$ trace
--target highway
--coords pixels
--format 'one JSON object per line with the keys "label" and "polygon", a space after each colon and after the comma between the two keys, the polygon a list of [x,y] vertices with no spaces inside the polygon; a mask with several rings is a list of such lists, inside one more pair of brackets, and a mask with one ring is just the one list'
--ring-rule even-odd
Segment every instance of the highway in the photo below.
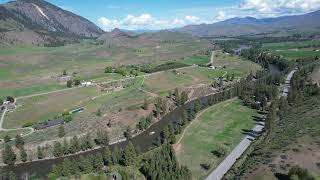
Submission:
{"label": "highway", "polygon": [[[264,126],[264,122],[260,122],[256,124],[256,125],[252,130],[254,136],[250,135],[245,136],[244,138],[232,151],[219,165],[206,179],[207,180],[221,180],[224,176],[232,167],[237,160],[246,150],[255,139],[256,137],[256,133],[260,132],[263,130]],[[293,70],[287,75],[285,83],[283,87],[283,91],[282,96],[287,97],[290,87],[290,82],[296,70]]]}

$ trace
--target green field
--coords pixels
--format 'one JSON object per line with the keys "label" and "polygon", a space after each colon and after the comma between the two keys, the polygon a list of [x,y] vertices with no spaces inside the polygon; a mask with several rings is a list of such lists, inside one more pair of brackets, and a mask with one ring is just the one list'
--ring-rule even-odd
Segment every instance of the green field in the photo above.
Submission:
{"label": "green field", "polygon": [[[189,86],[199,84],[206,84],[211,83],[214,79],[228,74],[231,76],[233,73],[235,77],[244,77],[251,72],[255,72],[260,69],[260,66],[250,61],[244,60],[236,56],[226,55],[219,51],[215,51],[214,65],[218,67],[218,68],[214,70],[204,67],[193,66],[186,68],[178,70],[171,70],[157,74],[153,75],[147,77],[144,84],[144,89],[156,93],[162,94],[177,87]],[[206,65],[209,61],[210,56],[201,56],[201,58],[195,58],[190,60],[186,59],[180,62],[185,62],[190,65],[193,64],[201,64],[205,62]]]}
{"label": "green field", "polygon": [[210,57],[205,55],[201,55],[203,56],[197,55],[199,56],[193,56],[188,58],[184,58],[184,59],[178,61],[178,62],[188,65],[194,65],[192,64],[201,65],[205,65],[209,63]]}
{"label": "green field", "polygon": [[[177,158],[182,165],[186,165],[191,171],[194,178],[199,179],[203,179],[222,161],[224,157],[219,158],[211,153],[219,148],[223,148],[227,155],[238,144],[245,135],[242,134],[242,129],[251,129],[254,125],[253,116],[258,114],[257,112],[242,105],[240,99],[231,99],[211,107],[205,110],[194,121],[186,131],[180,143],[176,145]],[[204,170],[201,166],[201,164],[210,164],[210,170]]]}
{"label": "green field", "polygon": [[171,70],[157,74],[153,75],[147,77],[144,84],[144,89],[154,93],[160,93],[160,94],[176,88],[177,87],[182,87],[189,86],[197,84],[206,83],[210,83],[214,78],[218,78],[224,74],[224,70],[211,70],[207,68],[201,67],[190,67],[185,69],[177,70]]}
{"label": "green field", "polygon": [[273,43],[269,43],[263,44],[262,48],[266,50],[270,50],[271,51],[275,54],[283,56],[285,58],[292,60],[303,58],[313,57],[320,56],[320,41],[302,41],[300,42],[287,42]]}
{"label": "green field", "polygon": [[[200,41],[199,42],[192,39],[182,39],[186,37],[169,37],[177,40],[175,43],[167,44],[160,38],[167,38],[162,33],[159,37],[154,37],[159,44],[149,42],[145,44],[138,44],[137,47],[128,47],[99,45],[95,45],[92,40],[84,40],[79,43],[58,47],[41,47],[23,46],[0,49],[0,97],[9,96],[14,96],[27,95],[61,88],[57,81],[57,77],[62,74],[62,70],[67,70],[68,75],[72,75],[76,79],[84,80],[93,79],[106,78],[113,80],[112,76],[108,77],[104,72],[104,68],[111,65],[115,66],[122,65],[150,63],[155,64],[160,64],[192,56],[198,53],[199,49],[206,49],[208,46],[208,42]],[[113,77],[116,79],[119,77]]]}

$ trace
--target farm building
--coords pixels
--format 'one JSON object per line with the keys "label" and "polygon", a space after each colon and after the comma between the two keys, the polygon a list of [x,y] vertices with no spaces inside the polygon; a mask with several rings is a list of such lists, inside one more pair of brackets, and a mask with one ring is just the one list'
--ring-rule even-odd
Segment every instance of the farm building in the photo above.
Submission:
{"label": "farm building", "polygon": [[64,124],[64,120],[60,119],[57,119],[53,120],[49,120],[45,122],[36,124],[34,125],[33,126],[34,129],[37,130],[45,129],[51,127],[59,125]]}
{"label": "farm building", "polygon": [[70,111],[69,113],[72,114],[79,112],[81,112],[85,109],[82,107],[78,108],[77,108]]}

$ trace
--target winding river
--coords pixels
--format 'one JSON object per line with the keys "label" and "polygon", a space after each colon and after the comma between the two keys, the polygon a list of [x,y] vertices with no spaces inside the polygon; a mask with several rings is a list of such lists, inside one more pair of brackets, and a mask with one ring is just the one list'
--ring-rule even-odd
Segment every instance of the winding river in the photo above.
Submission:
{"label": "winding river", "polygon": [[[132,143],[140,148],[142,152],[146,152],[150,149],[155,147],[155,143],[160,134],[166,126],[167,127],[171,122],[175,122],[180,119],[183,111],[183,109],[189,109],[194,108],[194,104],[196,100],[194,100],[187,103],[183,106],[178,107],[166,115],[159,121],[155,123],[142,133],[136,136],[131,139]],[[104,148],[99,148],[93,150],[73,155],[66,157],[57,158],[53,159],[49,159],[24,163],[9,167],[10,166],[3,167],[3,170],[7,171],[11,171],[19,177],[23,179],[27,175],[35,175],[41,178],[47,178],[47,176],[52,170],[53,165],[61,163],[65,158],[73,159],[77,159],[81,156],[85,157],[92,154],[101,153],[104,151]],[[125,147],[128,142],[124,141],[119,143],[108,146],[112,149],[117,145],[121,148]],[[214,96],[218,94],[209,95],[204,97],[199,98],[202,104],[207,103],[211,96]],[[151,136],[151,132],[154,132]]]}

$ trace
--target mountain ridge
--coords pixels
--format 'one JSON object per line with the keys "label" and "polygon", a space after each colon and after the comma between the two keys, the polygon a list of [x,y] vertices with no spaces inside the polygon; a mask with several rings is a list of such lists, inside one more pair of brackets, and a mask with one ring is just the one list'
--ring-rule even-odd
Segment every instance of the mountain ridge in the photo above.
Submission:
{"label": "mountain ridge", "polygon": [[42,0],[16,0],[0,5],[0,12],[1,16],[0,20],[5,24],[11,23],[10,30],[4,26],[0,26],[1,32],[10,31],[22,31],[26,29],[30,30],[39,31],[45,31],[59,33],[76,36],[82,37],[89,38],[97,37],[104,32],[98,26],[86,19],[82,17],[71,12],[67,11],[52,4],[46,1]]}
{"label": "mountain ridge", "polygon": [[255,34],[270,33],[279,31],[284,32],[319,32],[320,22],[318,19],[320,19],[320,10],[309,13],[300,15],[284,16],[277,17],[273,18],[265,18],[259,19],[252,17],[248,17],[240,18],[238,17],[229,19],[215,23],[210,24],[190,25],[180,28],[173,30],[175,31],[187,33],[197,36],[205,37],[206,36],[229,36],[250,35]]}

